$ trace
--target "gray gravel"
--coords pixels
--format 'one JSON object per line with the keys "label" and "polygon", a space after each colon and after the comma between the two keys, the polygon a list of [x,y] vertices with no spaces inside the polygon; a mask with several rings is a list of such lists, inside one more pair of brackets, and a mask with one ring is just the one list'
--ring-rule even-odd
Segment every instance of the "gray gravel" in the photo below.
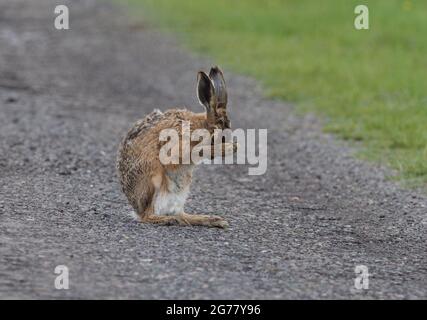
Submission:
{"label": "gray gravel", "polygon": [[[255,81],[224,71],[228,82],[232,123],[234,127],[269,129],[268,170],[264,176],[248,176],[246,166],[203,166],[197,170],[187,208],[189,212],[218,214],[226,217],[231,226],[227,231],[197,227],[165,227],[139,224],[130,216],[131,210],[120,190],[115,173],[115,154],[120,139],[133,122],[155,108],[166,109],[171,106],[186,105],[195,111],[200,110],[195,97],[195,76],[198,69],[207,69],[212,63],[210,59],[195,56],[176,44],[174,39],[141,22],[131,21],[123,9],[105,1],[64,1],[70,8],[70,31],[56,31],[53,26],[55,0],[0,0],[0,298],[174,298],[178,299],[333,298],[427,298],[427,197],[415,191],[404,190],[386,178],[392,172],[355,159],[352,149],[321,131],[319,121],[311,115],[297,116],[290,105],[264,98]],[[70,290],[54,289],[54,267],[65,264],[70,269]],[[367,265],[370,275],[370,289],[359,291],[354,288],[355,265]]]}

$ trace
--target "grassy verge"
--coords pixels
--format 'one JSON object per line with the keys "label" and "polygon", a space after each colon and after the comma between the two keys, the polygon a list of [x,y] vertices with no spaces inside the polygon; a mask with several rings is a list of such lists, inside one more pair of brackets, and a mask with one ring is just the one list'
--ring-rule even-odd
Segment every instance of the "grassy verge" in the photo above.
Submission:
{"label": "grassy verge", "polygon": [[[407,182],[427,185],[427,0],[324,0],[320,1],[308,0],[270,0],[266,1],[250,0],[125,0],[134,8],[142,8],[141,12],[160,25],[168,27],[179,34],[188,45],[200,52],[206,53],[215,58],[220,64],[256,78],[262,83],[270,95],[295,103],[303,110],[315,111],[328,119],[326,129],[345,139],[361,141],[365,147],[363,153],[365,157],[387,164],[396,169]],[[369,6],[370,20],[370,30],[358,30],[354,28],[354,9],[359,3]]]}

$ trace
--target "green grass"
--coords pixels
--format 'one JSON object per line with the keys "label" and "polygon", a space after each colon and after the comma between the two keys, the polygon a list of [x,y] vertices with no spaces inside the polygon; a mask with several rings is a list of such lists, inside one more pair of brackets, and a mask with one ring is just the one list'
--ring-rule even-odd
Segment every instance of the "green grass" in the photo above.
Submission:
{"label": "green grass", "polygon": [[[153,22],[166,27],[181,36],[182,40],[192,48],[213,57],[219,64],[258,79],[264,86],[268,94],[294,103],[302,110],[314,111],[326,118],[326,130],[346,139],[362,142],[364,156],[389,165],[394,168],[409,182],[426,185],[427,181],[427,0],[321,0],[267,0],[126,0]],[[368,5],[370,13],[370,29],[357,31],[354,27],[354,7],[359,4]]]}

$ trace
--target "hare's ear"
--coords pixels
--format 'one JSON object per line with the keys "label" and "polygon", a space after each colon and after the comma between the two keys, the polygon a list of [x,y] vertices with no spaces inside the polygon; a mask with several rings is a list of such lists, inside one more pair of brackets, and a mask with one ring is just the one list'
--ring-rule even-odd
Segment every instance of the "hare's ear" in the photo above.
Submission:
{"label": "hare's ear", "polygon": [[226,108],[227,102],[227,95],[226,84],[222,72],[217,65],[216,67],[211,68],[209,75],[214,85],[214,88],[217,101],[217,107],[220,108]]}
{"label": "hare's ear", "polygon": [[206,107],[207,112],[210,112],[216,109],[216,98],[214,89],[214,85],[209,77],[205,72],[201,71],[198,73],[197,88],[197,96],[199,101],[202,105]]}

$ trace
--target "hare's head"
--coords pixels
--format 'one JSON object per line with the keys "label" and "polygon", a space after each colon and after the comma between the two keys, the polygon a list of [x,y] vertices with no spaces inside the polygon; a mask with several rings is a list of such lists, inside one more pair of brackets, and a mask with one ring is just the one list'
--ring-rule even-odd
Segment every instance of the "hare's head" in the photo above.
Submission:
{"label": "hare's head", "polygon": [[221,129],[230,129],[230,121],[227,114],[227,94],[225,81],[221,70],[217,67],[212,67],[208,75],[202,71],[198,72],[197,91],[197,95],[200,103],[206,108],[207,116],[207,120],[210,127]]}

